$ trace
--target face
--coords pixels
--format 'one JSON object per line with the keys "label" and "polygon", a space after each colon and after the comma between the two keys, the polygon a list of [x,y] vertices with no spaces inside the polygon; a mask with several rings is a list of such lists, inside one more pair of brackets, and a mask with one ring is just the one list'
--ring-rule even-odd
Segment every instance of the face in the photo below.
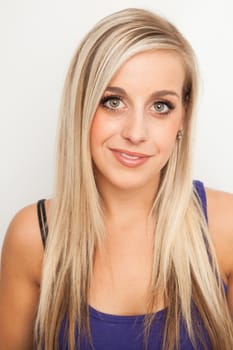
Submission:
{"label": "face", "polygon": [[135,55],[122,65],[110,82],[95,113],[91,128],[90,138],[92,159],[94,163],[97,183],[99,188],[108,184],[119,189],[126,189],[154,188],[158,183],[161,170],[167,162],[172,152],[176,141],[177,133],[182,127],[184,111],[182,95],[185,74],[181,59],[175,52],[159,50],[161,51],[146,52]]}

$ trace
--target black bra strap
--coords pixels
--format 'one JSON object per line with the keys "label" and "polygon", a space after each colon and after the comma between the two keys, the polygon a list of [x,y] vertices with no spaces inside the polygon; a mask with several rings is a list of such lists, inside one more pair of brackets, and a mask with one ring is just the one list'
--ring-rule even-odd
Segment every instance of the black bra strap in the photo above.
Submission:
{"label": "black bra strap", "polygon": [[45,206],[45,199],[42,199],[37,202],[37,212],[39,224],[42,241],[44,248],[46,244],[46,240],[48,235],[48,226],[46,213]]}

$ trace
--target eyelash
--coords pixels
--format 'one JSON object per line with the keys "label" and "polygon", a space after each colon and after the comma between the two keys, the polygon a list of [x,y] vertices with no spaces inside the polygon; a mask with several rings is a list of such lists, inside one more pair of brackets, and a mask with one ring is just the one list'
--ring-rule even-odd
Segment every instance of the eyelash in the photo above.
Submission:
{"label": "eyelash", "polygon": [[161,104],[167,107],[168,109],[168,111],[167,112],[163,112],[159,113],[158,111],[158,114],[165,115],[169,114],[171,111],[175,109],[175,105],[169,101],[165,100],[159,100],[161,101],[157,101],[153,103],[153,106],[157,104]]}
{"label": "eyelash", "polygon": [[[100,103],[102,106],[104,108],[111,111],[112,112],[117,112],[118,110],[117,108],[113,108],[106,106],[106,102],[110,101],[111,100],[118,100],[122,102],[123,102],[123,100],[121,96],[113,95],[108,95],[110,96],[105,96],[101,99]],[[171,111],[175,109],[175,105],[169,101],[165,100],[160,100],[153,103],[153,107],[156,104],[160,104],[165,105],[168,109],[168,111],[166,112],[162,112],[160,113],[155,111],[155,113],[157,113],[161,115],[168,115]]]}
{"label": "eyelash", "polygon": [[117,107],[116,109],[108,107],[107,105],[106,107],[106,102],[110,101],[111,100],[115,100],[113,99],[123,102],[122,98],[121,96],[113,95],[108,95],[110,96],[105,96],[101,99],[100,103],[102,106],[104,108],[113,112],[117,112]]}

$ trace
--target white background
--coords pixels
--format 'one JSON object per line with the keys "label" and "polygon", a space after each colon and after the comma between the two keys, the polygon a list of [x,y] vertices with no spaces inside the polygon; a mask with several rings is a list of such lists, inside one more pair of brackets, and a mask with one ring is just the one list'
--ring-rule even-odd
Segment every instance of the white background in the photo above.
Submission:
{"label": "white background", "polygon": [[7,226],[12,217],[20,208],[41,198],[51,196],[54,161],[54,149],[59,102],[65,74],[74,51],[82,37],[99,19],[117,10],[129,7],[141,7],[155,11],[171,20],[183,33],[188,38],[195,50],[199,61],[201,77],[201,91],[199,100],[194,169],[194,177],[203,180],[206,185],[233,193],[233,107],[233,19],[233,0],[216,1],[212,0],[147,0],[141,1],[119,0],[115,1],[99,0],[95,2],[90,0],[81,1],[65,0],[0,0],[0,166],[0,246]]}

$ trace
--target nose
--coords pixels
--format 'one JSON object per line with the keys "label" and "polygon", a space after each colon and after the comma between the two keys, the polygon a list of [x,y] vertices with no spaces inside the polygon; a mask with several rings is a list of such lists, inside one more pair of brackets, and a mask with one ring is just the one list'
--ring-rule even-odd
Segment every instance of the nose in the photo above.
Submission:
{"label": "nose", "polygon": [[123,138],[124,138],[134,144],[138,144],[142,142],[146,141],[148,134],[148,129],[146,119],[143,113],[141,112],[135,112],[130,115],[127,116],[123,127],[122,134]]}

